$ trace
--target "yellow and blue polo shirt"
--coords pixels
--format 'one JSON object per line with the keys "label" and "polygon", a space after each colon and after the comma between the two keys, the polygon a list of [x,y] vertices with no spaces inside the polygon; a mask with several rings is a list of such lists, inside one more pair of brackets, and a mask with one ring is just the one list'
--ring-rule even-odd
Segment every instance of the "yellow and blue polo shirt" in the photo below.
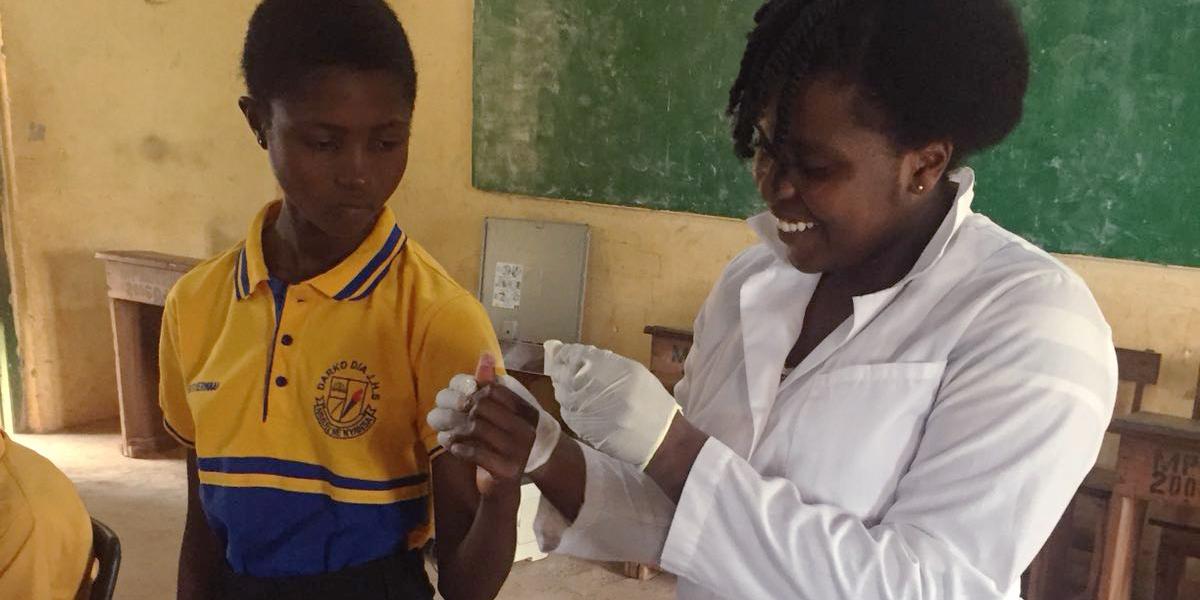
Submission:
{"label": "yellow and blue polo shirt", "polygon": [[422,545],[432,536],[430,462],[441,450],[424,418],[454,373],[472,372],[482,352],[500,355],[492,327],[479,301],[455,282],[431,256],[403,233],[387,208],[363,243],[336,267],[306,282],[289,286],[269,276],[261,244],[263,228],[277,216],[281,202],[266,206],[252,223],[245,243],[196,267],[176,284],[166,301],[160,349],[160,400],[167,430],[197,452],[201,500],[209,523],[225,547],[226,560],[235,572],[264,578],[331,572]]}

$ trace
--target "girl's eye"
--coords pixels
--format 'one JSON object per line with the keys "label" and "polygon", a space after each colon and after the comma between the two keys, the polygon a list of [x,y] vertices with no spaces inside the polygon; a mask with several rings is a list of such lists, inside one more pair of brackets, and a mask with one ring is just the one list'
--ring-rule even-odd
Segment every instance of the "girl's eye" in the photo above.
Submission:
{"label": "girl's eye", "polygon": [[382,151],[389,152],[394,150],[400,146],[400,142],[391,140],[378,140],[375,144],[377,149]]}
{"label": "girl's eye", "polygon": [[331,151],[336,149],[337,143],[332,140],[313,140],[308,143],[311,147],[319,151]]}

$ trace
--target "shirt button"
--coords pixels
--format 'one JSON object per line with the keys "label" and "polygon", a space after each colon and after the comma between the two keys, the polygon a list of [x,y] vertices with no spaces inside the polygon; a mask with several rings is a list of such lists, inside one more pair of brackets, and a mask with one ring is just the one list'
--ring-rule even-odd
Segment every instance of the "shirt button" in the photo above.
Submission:
{"label": "shirt button", "polygon": [[285,387],[288,383],[287,377],[282,376],[278,376],[275,381],[276,385],[279,387]]}
{"label": "shirt button", "polygon": [[281,337],[281,343],[285,346],[291,346],[294,340],[293,340],[292,336],[286,334]]}

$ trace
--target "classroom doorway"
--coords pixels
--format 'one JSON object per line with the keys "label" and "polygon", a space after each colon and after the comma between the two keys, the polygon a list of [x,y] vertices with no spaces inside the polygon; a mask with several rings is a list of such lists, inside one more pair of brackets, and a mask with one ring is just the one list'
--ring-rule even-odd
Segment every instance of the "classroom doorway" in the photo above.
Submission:
{"label": "classroom doorway", "polygon": [[[11,281],[9,275],[8,261],[3,241],[3,227],[0,225],[0,429],[10,432],[19,431],[24,428],[21,401],[19,373],[20,369],[15,331],[15,317],[11,302]],[[0,202],[8,203],[6,195],[0,198]],[[6,173],[0,177],[7,177]]]}
{"label": "classroom doorway", "polygon": [[[0,428],[7,432],[21,431],[25,428],[20,380],[20,369],[15,324],[15,316],[12,304],[12,289],[6,239],[9,224],[6,220],[12,202],[13,178],[12,169],[14,165],[11,142],[11,123],[8,98],[7,73],[3,57],[0,55]],[[3,39],[2,28],[0,28],[0,47]]]}

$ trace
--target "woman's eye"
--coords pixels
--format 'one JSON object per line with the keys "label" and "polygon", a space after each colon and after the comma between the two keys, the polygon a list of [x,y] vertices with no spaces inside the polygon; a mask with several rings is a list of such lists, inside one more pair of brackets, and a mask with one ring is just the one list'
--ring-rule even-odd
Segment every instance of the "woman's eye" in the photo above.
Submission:
{"label": "woman's eye", "polygon": [[824,178],[829,175],[832,169],[828,166],[803,166],[801,169],[805,177],[816,179]]}
{"label": "woman's eye", "polygon": [[308,143],[311,147],[319,151],[331,151],[336,149],[337,143],[332,140],[312,140]]}
{"label": "woman's eye", "polygon": [[389,152],[394,150],[398,148],[401,144],[400,142],[392,140],[378,140],[375,144],[376,148],[382,151]]}

